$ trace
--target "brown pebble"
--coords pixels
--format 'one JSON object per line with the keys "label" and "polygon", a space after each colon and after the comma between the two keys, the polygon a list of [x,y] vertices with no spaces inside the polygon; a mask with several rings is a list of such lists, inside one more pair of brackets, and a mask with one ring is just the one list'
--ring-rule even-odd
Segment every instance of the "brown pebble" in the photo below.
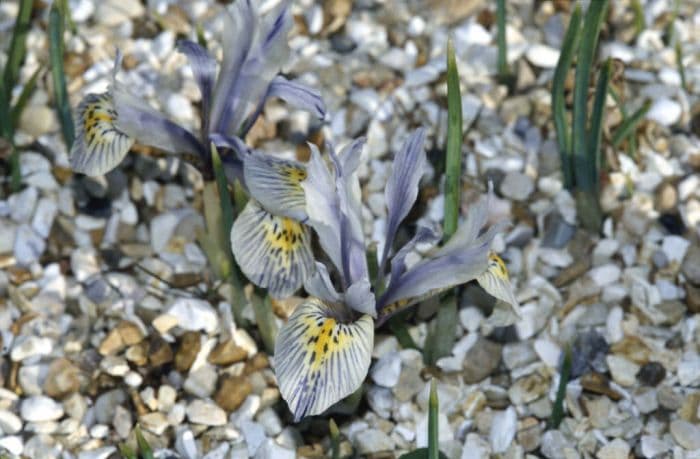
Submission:
{"label": "brown pebble", "polygon": [[216,393],[214,399],[217,404],[226,411],[235,411],[252,391],[252,386],[244,376],[235,376],[233,377],[223,378],[219,388]]}
{"label": "brown pebble", "polygon": [[181,343],[175,356],[175,367],[179,372],[184,373],[189,370],[201,348],[201,340],[199,332],[189,331],[182,336]]}
{"label": "brown pebble", "polygon": [[172,362],[173,358],[173,353],[170,345],[161,338],[156,336],[151,339],[148,352],[150,365],[156,367]]}
{"label": "brown pebble", "polygon": [[64,397],[79,390],[81,383],[81,373],[78,367],[66,358],[58,358],[52,362],[49,367],[44,385],[44,390],[50,397],[59,399]]}
{"label": "brown pebble", "polygon": [[621,399],[622,395],[610,387],[608,379],[603,374],[592,372],[582,376],[580,380],[582,387],[587,391],[608,396],[611,400],[617,401]]}
{"label": "brown pebble", "polygon": [[235,344],[233,340],[229,339],[216,345],[209,355],[208,360],[211,364],[225,366],[245,360],[247,357],[247,351]]}

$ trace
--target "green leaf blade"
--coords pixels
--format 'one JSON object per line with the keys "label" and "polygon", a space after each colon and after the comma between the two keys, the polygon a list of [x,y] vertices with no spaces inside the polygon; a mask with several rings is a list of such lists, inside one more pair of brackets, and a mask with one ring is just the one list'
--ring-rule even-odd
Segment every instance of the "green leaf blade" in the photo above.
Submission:
{"label": "green leaf blade", "polygon": [[614,135],[613,134],[612,143],[613,147],[618,147],[623,141],[631,136],[639,123],[642,121],[651,107],[651,101],[647,100],[640,108],[631,115],[626,117],[620,125]]}
{"label": "green leaf blade", "polygon": [[581,24],[581,6],[577,4],[571,18],[564,38],[560,55],[553,78],[551,95],[553,119],[556,133],[564,178],[564,183],[567,189],[572,189],[574,185],[570,130],[568,124],[565,103],[565,84],[567,75],[572,65],[575,52],[577,48]]}
{"label": "green leaf blade", "polygon": [[[577,58],[577,64],[574,87],[573,104],[572,141],[575,171],[590,171],[590,167],[587,163],[589,159],[588,138],[589,133],[587,127],[588,110],[587,106],[590,75],[600,32],[609,0],[591,2],[584,18]],[[576,187],[590,190],[594,183],[576,183]],[[576,179],[580,178],[577,174]]]}
{"label": "green leaf blade", "polygon": [[4,81],[4,89],[6,93],[6,100],[9,102],[12,90],[19,76],[20,67],[26,55],[26,39],[30,26],[31,15],[33,7],[33,0],[20,0],[18,15],[16,19],[3,77]]}
{"label": "green leaf blade", "polygon": [[63,41],[63,37],[65,20],[58,3],[54,3],[51,8],[49,15],[49,46],[51,69],[53,80],[55,103],[62,129],[62,134],[68,150],[70,150],[75,138],[75,132],[73,119],[66,86],[66,81],[63,63],[64,46]]}
{"label": "green leaf blade", "polygon": [[597,196],[602,159],[602,155],[600,145],[601,144],[605,104],[608,93],[608,89],[612,63],[609,58],[603,66],[597,82],[593,105],[591,113],[590,132],[588,138],[590,142],[588,146],[587,176],[583,183],[585,183],[590,187],[587,191],[592,193]]}
{"label": "green leaf blade", "polygon": [[461,161],[462,131],[462,107],[458,71],[456,63],[454,47],[450,39],[447,48],[447,75],[448,97],[448,121],[446,155],[445,188],[445,210],[443,230],[445,241],[456,231],[458,222],[460,202]]}

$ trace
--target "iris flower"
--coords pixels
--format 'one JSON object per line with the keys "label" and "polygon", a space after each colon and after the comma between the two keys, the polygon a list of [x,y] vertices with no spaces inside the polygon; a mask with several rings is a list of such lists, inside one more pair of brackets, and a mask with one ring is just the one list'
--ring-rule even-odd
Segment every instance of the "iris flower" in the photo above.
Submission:
{"label": "iris flower", "polygon": [[491,295],[507,303],[515,316],[519,310],[503,261],[490,250],[491,241],[504,224],[497,224],[485,230],[488,208],[488,200],[482,200],[473,206],[457,231],[444,245],[410,268],[406,266],[405,257],[418,243],[437,239],[437,235],[425,228],[420,228],[412,241],[392,254],[394,239],[398,228],[414,204],[426,163],[424,147],[425,132],[420,128],[410,136],[395,158],[385,191],[388,215],[383,252],[378,264],[382,269],[390,263],[386,289],[376,298],[369,278],[365,240],[362,227],[359,181],[355,172],[359,164],[363,141],[354,141],[338,155],[329,147],[330,169],[314,146],[306,168],[307,176],[301,183],[305,213],[309,225],[314,229],[336,275],[332,277],[326,264],[316,262],[316,270],[303,284],[311,296],[297,307],[279,333],[275,347],[274,366],[281,394],[288,404],[296,421],[306,416],[320,414],[332,405],[357,390],[365,378],[370,366],[374,329],[395,313],[438,293],[475,279]]}
{"label": "iris flower", "polygon": [[[245,188],[252,164],[254,173],[263,176],[270,173],[264,167],[278,166],[293,179],[304,179],[304,169],[269,160],[259,153],[251,153],[247,169],[243,167],[238,153],[248,149],[242,140],[261,112],[266,100],[271,97],[277,97],[298,108],[307,110],[321,119],[325,118],[325,108],[320,95],[316,91],[278,75],[289,54],[287,35],[293,23],[286,0],[262,18],[251,0],[239,0],[224,13],[223,60],[217,72],[217,62],[204,48],[191,41],[181,41],[177,48],[187,56],[201,93],[202,109],[201,129],[198,135],[175,123],[134,95],[116,79],[116,71],[120,65],[118,56],[111,86],[105,94],[87,94],[77,109],[77,138],[70,154],[70,162],[73,170],[90,175],[104,174],[116,167],[123,159],[135,142],[159,148],[173,154],[196,155],[207,170],[211,170],[210,144],[234,148],[221,156],[228,179],[240,179]],[[253,244],[237,260],[245,274],[256,284],[268,289],[275,298],[287,296],[300,287],[313,266],[308,229],[298,221],[304,218],[303,210],[295,205],[293,193],[280,196],[271,193],[268,198],[250,202],[237,220],[236,231],[236,245]],[[261,180],[250,180],[253,187],[264,185]]]}

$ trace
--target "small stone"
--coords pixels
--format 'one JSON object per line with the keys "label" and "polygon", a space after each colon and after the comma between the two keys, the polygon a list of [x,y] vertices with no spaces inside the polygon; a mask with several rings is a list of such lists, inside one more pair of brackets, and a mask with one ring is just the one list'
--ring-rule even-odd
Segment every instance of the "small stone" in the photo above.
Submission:
{"label": "small stone", "polygon": [[478,383],[493,373],[500,363],[501,357],[502,346],[492,341],[480,337],[476,344],[473,345],[466,354],[463,366],[463,378],[465,383],[472,384]]}
{"label": "small stone", "polygon": [[177,318],[179,327],[187,331],[203,331],[207,333],[212,333],[218,328],[218,318],[215,309],[206,301],[190,298],[180,298],[173,303],[168,310],[168,314]]}
{"label": "small stone", "polygon": [[175,355],[175,367],[179,372],[184,373],[189,370],[201,348],[201,340],[199,332],[186,332],[181,339],[181,343]]}
{"label": "small stone", "polygon": [[114,446],[107,446],[105,447],[98,448],[87,451],[83,451],[78,454],[77,459],[107,459],[113,455],[118,449]]}
{"label": "small stone", "polygon": [[683,404],[683,397],[668,386],[663,386],[658,389],[657,394],[657,398],[661,406],[666,409],[670,411],[675,411],[681,408]]}
{"label": "small stone", "polygon": [[225,425],[227,421],[226,414],[220,407],[210,402],[199,400],[193,400],[187,407],[186,412],[188,420],[193,423],[211,426],[216,426]]}
{"label": "small stone", "polygon": [[378,385],[383,387],[392,388],[398,383],[401,372],[401,360],[397,352],[392,352],[384,355],[375,363],[370,373],[372,380]]}
{"label": "small stone", "polygon": [[14,255],[18,264],[21,266],[28,266],[38,261],[46,248],[46,241],[39,235],[27,224],[23,224],[18,227],[16,234],[14,246]]}
{"label": "small stone", "polygon": [[696,245],[692,245],[686,252],[681,266],[681,270],[687,281],[695,285],[700,286],[700,246]]}
{"label": "small stone", "polygon": [[643,435],[641,438],[641,452],[644,457],[650,459],[661,455],[669,450],[672,447],[664,441],[654,436],[650,435]]}
{"label": "small stone", "polygon": [[534,190],[534,182],[532,178],[527,175],[520,172],[508,172],[500,186],[501,193],[506,197],[518,201],[525,201]]}
{"label": "small stone", "polygon": [[246,442],[248,449],[248,455],[252,457],[256,454],[257,451],[266,439],[265,430],[259,423],[247,420],[244,420],[241,424],[240,429]]}
{"label": "small stone", "polygon": [[673,100],[666,98],[661,98],[654,101],[646,116],[647,119],[654,121],[664,126],[669,126],[678,122],[682,113],[682,109],[679,103]]}
{"label": "small stone", "polygon": [[540,445],[542,433],[542,428],[538,419],[533,417],[529,417],[522,420],[517,433],[517,441],[523,448],[527,452],[535,451]]}
{"label": "small stone", "polygon": [[354,442],[360,455],[368,455],[383,452],[389,452],[394,450],[394,442],[391,437],[379,430],[373,429],[369,429],[357,433],[354,437]]}
{"label": "small stone", "polygon": [[507,410],[498,412],[494,414],[489,437],[492,450],[495,453],[502,453],[506,451],[512,442],[517,431],[517,415],[515,410],[511,405]]}
{"label": "small stone", "polygon": [[54,110],[50,107],[42,105],[28,105],[22,110],[19,125],[20,129],[33,137],[38,137],[48,133],[56,129],[58,125]]}
{"label": "small stone", "polygon": [[158,367],[173,361],[173,353],[170,345],[161,338],[156,336],[151,339],[149,343],[148,353],[150,366]]}
{"label": "small stone", "polygon": [[99,23],[109,27],[119,25],[130,19],[143,16],[145,11],[144,7],[139,0],[106,0],[98,3],[94,16],[99,19]]}
{"label": "small stone", "polygon": [[679,381],[682,386],[696,386],[700,385],[700,355],[694,352],[690,351],[683,354],[681,360],[678,364],[677,373]]}
{"label": "small stone", "polygon": [[579,457],[578,455],[571,445],[560,431],[556,430],[549,430],[543,434],[541,444],[541,451],[544,456],[549,459],[569,459],[569,457]]}
{"label": "small stone", "polygon": [[269,438],[268,437],[256,452],[255,459],[294,459],[297,457],[296,450],[288,449]]}
{"label": "small stone", "polygon": [[235,376],[233,377],[223,378],[219,388],[216,393],[214,399],[220,407],[229,412],[236,411],[252,391],[252,385],[245,376]]}
{"label": "small stone", "polygon": [[662,250],[670,262],[674,262],[679,263],[683,261],[690,245],[689,241],[679,236],[673,235],[665,236],[662,243]]}
{"label": "small stone", "polygon": [[99,423],[108,424],[112,421],[115,413],[116,407],[125,403],[127,399],[126,393],[120,389],[115,389],[104,393],[97,397],[94,405],[95,409],[95,415]]}
{"label": "small stone", "polygon": [[19,336],[14,342],[10,357],[14,362],[20,362],[26,359],[37,356],[44,356],[51,353],[53,346],[51,339],[32,336]]}
{"label": "small stone", "polygon": [[670,427],[670,432],[677,443],[684,448],[688,450],[695,450],[700,449],[700,426],[691,423],[686,421],[677,419],[671,422]]}
{"label": "small stone", "polygon": [[23,400],[21,404],[20,415],[25,421],[34,422],[39,422],[54,421],[60,419],[64,413],[63,407],[52,399],[46,396],[36,395]]}
{"label": "small stone", "polygon": [[62,398],[79,390],[81,381],[81,374],[79,368],[65,358],[60,358],[53,361],[49,367],[44,387],[46,394],[53,398]]}
{"label": "small stone", "polygon": [[546,45],[538,44],[534,44],[527,49],[526,56],[527,60],[534,65],[541,68],[554,68],[557,64],[559,57],[559,51],[556,49]]}
{"label": "small stone", "polygon": [[151,432],[156,435],[162,435],[169,426],[168,420],[165,414],[158,412],[152,412],[143,415],[139,417],[139,421],[143,428]]}
{"label": "small stone", "polygon": [[6,410],[0,410],[0,431],[4,435],[13,435],[19,432],[22,428],[22,422],[20,418],[15,414],[10,411]]}
{"label": "small stone", "polygon": [[208,398],[215,390],[217,379],[217,372],[215,366],[205,363],[194,371],[190,371],[190,372],[182,387],[189,393],[201,398]]}
{"label": "small stone", "polygon": [[647,386],[655,387],[665,379],[666,373],[665,367],[660,362],[648,362],[642,366],[636,376],[640,383]]}
{"label": "small stone", "polygon": [[246,360],[248,354],[246,350],[239,346],[237,346],[233,340],[230,339],[219,343],[214,347],[208,357],[209,362],[215,365],[227,366],[238,362]]}
{"label": "small stone", "polygon": [[614,355],[610,355],[605,358],[614,381],[624,387],[629,387],[635,384],[636,376],[640,369],[638,365],[630,361],[625,358]]}
{"label": "small stone", "polygon": [[599,459],[627,459],[629,455],[630,451],[630,447],[628,443],[621,439],[618,438],[604,446],[597,452],[596,457]]}

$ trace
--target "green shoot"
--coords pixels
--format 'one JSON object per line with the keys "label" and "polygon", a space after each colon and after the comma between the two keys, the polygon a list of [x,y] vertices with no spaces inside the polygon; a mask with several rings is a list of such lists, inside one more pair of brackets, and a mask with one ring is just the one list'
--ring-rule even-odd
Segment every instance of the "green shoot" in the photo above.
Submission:
{"label": "green shoot", "polygon": [[331,459],[340,459],[340,433],[337,425],[332,418],[329,421],[329,425],[331,444],[331,452],[332,450]]}
{"label": "green shoot", "polygon": [[562,364],[561,373],[558,388],[549,423],[549,429],[557,429],[563,418],[564,412],[563,405],[566,393],[566,388],[569,381],[572,361],[571,348],[567,346],[564,352],[564,356]]}
{"label": "green shoot", "polygon": [[435,379],[432,379],[431,382],[429,400],[429,410],[428,433],[428,459],[439,459],[439,441],[438,443],[439,433],[438,410],[439,409],[437,392]]}
{"label": "green shoot", "polygon": [[458,70],[456,63],[454,46],[450,39],[447,48],[447,74],[448,96],[448,129],[446,153],[444,226],[444,240],[449,239],[457,228],[460,207],[462,143],[462,109]]}
{"label": "green shoot", "polygon": [[575,51],[578,41],[581,19],[581,7],[577,4],[570,20],[569,26],[565,35],[560,55],[553,78],[552,89],[552,106],[554,123],[558,141],[562,167],[564,175],[564,184],[567,189],[571,189],[574,185],[571,137],[567,119],[564,91],[566,78],[572,64]]}
{"label": "green shoot", "polygon": [[679,74],[681,80],[682,88],[687,92],[689,91],[687,83],[685,71],[685,67],[683,61],[683,51],[682,44],[679,39],[678,41],[676,41],[674,49],[675,53],[675,58]]}
{"label": "green shoot", "polygon": [[639,0],[632,0],[631,5],[634,15],[634,36],[637,37],[644,30],[645,26],[644,11],[642,6]]}
{"label": "green shoot", "polygon": [[64,47],[63,41],[64,25],[65,21],[63,13],[59,7],[58,3],[54,3],[51,8],[49,15],[49,40],[51,71],[53,79],[55,105],[57,110],[59,119],[61,123],[63,137],[66,144],[67,149],[70,150],[75,137],[74,127],[70,104],[66,87],[66,82],[63,63]]}
{"label": "green shoot", "polygon": [[277,334],[277,326],[271,303],[270,297],[265,294],[261,289],[258,289],[251,295],[250,300],[262,340],[268,353],[273,354],[275,342]]}
{"label": "green shoot", "polygon": [[618,147],[625,139],[631,140],[634,136],[634,132],[638,124],[643,120],[651,106],[651,101],[647,100],[641,107],[630,116],[623,112],[623,122],[622,122],[613,136],[611,142],[614,147]]}
{"label": "green shoot", "polygon": [[140,455],[141,459],[154,459],[153,452],[149,444],[143,436],[140,427],[137,425],[135,429],[135,434]]}
{"label": "green shoot", "polygon": [[506,22],[506,4],[505,0],[497,0],[496,4],[497,6],[496,12],[497,24],[497,46],[498,50],[497,65],[498,78],[501,83],[505,83],[510,79],[510,75],[507,62]]}

